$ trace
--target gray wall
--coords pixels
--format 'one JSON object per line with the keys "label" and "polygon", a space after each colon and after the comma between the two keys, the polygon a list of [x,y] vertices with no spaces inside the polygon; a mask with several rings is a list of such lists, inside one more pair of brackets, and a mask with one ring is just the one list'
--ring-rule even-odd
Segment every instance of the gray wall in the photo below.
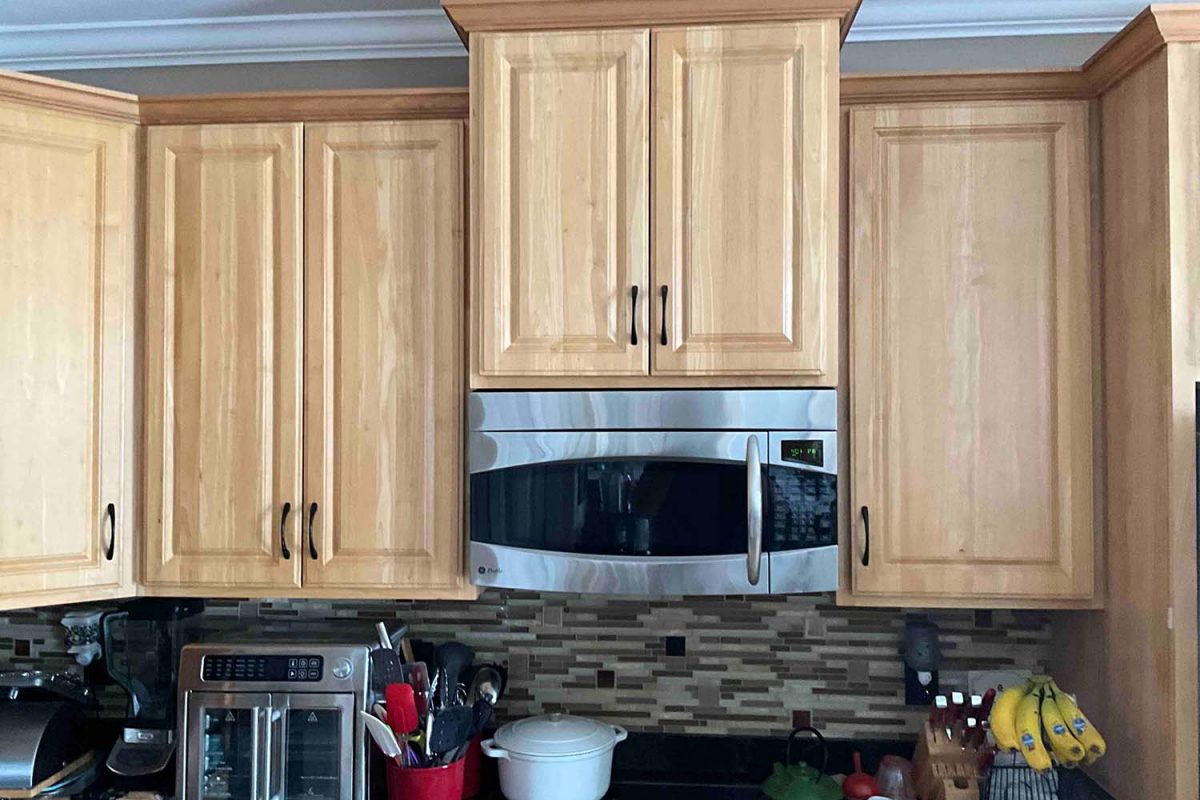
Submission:
{"label": "gray wall", "polygon": [[[448,57],[419,59],[320,61],[80,70],[43,73],[50,77],[139,94],[184,94],[223,92],[322,89],[466,86],[468,81],[467,58]],[[946,70],[1024,69],[1074,67],[1081,64],[1110,37],[1106,35],[1055,36],[850,43],[842,49],[842,70],[847,73]]]}

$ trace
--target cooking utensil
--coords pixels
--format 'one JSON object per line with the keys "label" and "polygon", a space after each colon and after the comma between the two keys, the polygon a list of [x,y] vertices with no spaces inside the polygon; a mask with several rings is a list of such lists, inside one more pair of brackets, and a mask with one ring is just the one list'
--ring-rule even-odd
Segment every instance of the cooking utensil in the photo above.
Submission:
{"label": "cooking utensil", "polygon": [[382,695],[389,684],[403,682],[403,675],[399,658],[396,652],[392,649],[386,626],[382,621],[376,624],[376,630],[379,640],[379,648],[371,651],[370,655],[372,688],[376,694]]}
{"label": "cooking utensil", "polygon": [[387,686],[385,695],[387,706],[387,721],[398,737],[409,735],[420,726],[420,719],[417,714],[414,688],[408,683],[394,683]]}
{"label": "cooking utensil", "polygon": [[437,648],[435,655],[435,663],[438,670],[444,673],[445,677],[441,691],[443,699],[443,706],[455,704],[460,674],[464,673],[474,661],[474,651],[466,645],[455,641],[450,641],[444,643]]}
{"label": "cooking utensil", "polygon": [[551,714],[519,720],[501,727],[494,738],[481,742],[482,753],[498,760],[501,793],[509,800],[598,800],[606,794],[610,786],[613,748],[629,736],[624,728],[566,714]]}
{"label": "cooking utensil", "polygon": [[447,757],[447,763],[453,762],[466,754],[472,740],[481,734],[491,722],[493,715],[493,706],[485,700],[480,699],[471,708],[473,717],[471,727],[463,744],[459,749]]}
{"label": "cooking utensil", "polygon": [[360,710],[357,714],[366,727],[373,740],[386,757],[394,759],[402,757],[403,752],[391,728],[382,720],[364,711]]}
{"label": "cooking utensil", "polygon": [[485,700],[490,704],[494,706],[500,698],[503,679],[499,672],[492,665],[483,665],[476,670],[467,693],[467,702],[473,704],[479,700]]}
{"label": "cooking utensil", "polygon": [[874,778],[862,770],[860,753],[856,750],[853,755],[854,772],[845,779],[841,789],[848,800],[868,800],[873,796],[879,794],[879,786]]}
{"label": "cooking utensil", "polygon": [[419,719],[424,719],[428,711],[432,695],[430,676],[425,662],[417,661],[402,665],[402,682],[411,685],[414,691],[414,702]]}
{"label": "cooking utensil", "polygon": [[449,763],[454,755],[468,743],[473,720],[472,710],[462,706],[452,706],[438,714],[432,729],[432,738],[429,748],[439,764]]}

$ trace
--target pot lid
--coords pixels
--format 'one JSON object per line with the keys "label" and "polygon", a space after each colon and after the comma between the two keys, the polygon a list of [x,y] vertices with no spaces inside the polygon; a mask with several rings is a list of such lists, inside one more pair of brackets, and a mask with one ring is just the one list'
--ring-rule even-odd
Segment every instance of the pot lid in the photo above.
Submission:
{"label": "pot lid", "polygon": [[533,756],[570,756],[581,755],[614,746],[618,739],[618,735],[612,726],[591,719],[558,713],[526,718],[505,725],[496,732],[495,741],[498,746],[510,752]]}

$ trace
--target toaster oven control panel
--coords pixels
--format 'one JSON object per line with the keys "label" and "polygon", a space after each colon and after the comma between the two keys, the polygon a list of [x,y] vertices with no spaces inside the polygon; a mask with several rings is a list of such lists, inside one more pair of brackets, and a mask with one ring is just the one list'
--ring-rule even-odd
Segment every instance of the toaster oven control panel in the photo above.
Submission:
{"label": "toaster oven control panel", "polygon": [[324,663],[322,656],[306,655],[210,655],[203,656],[202,679],[207,682],[317,682],[323,678]]}

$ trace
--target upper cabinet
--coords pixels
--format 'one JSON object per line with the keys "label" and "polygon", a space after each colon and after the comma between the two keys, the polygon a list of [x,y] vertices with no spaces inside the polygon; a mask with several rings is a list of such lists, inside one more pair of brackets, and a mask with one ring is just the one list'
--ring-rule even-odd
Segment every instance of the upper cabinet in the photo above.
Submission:
{"label": "upper cabinet", "polygon": [[472,116],[471,379],[475,388],[537,386],[615,386],[750,383],[835,385],[837,328],[838,20],[832,17],[799,22],[520,33],[471,33]]}
{"label": "upper cabinet", "polygon": [[868,107],[850,111],[850,169],[851,251],[850,342],[851,532],[852,597],[876,604],[970,603],[993,605],[1090,601],[1096,593],[1095,557],[1099,519],[1094,510],[1094,308],[1096,290],[1093,260],[1087,105],[1086,101]]}
{"label": "upper cabinet", "polygon": [[146,520],[143,579],[147,586],[245,593],[299,587],[302,561],[289,555],[288,540],[294,540],[301,492],[301,125],[155,127],[148,132],[146,448]]}
{"label": "upper cabinet", "polygon": [[135,518],[134,385],[136,226],[136,125],[6,100],[0,104],[0,367],[0,599],[0,608],[121,597],[134,593],[131,546]]}
{"label": "upper cabinet", "polygon": [[315,526],[301,546],[305,587],[312,589],[388,592],[391,597],[468,591],[462,568],[462,449],[464,240],[463,235],[463,125],[450,121],[311,125],[306,128],[304,479],[305,515],[315,515]]}
{"label": "upper cabinet", "polygon": [[479,37],[471,53],[475,177],[473,259],[474,346],[478,373],[483,376],[635,376],[648,374],[646,341],[648,264],[649,35],[644,31],[591,32],[488,35]]}
{"label": "upper cabinet", "polygon": [[149,129],[147,287],[147,522],[143,553],[143,582],[149,593],[186,595],[470,597],[462,560],[463,129],[460,121],[423,122],[168,126]]}
{"label": "upper cabinet", "polygon": [[653,33],[654,95],[653,207],[654,327],[652,370],[656,375],[699,376],[754,375],[832,383],[836,336],[838,39],[836,23],[811,23],[659,29]]}

